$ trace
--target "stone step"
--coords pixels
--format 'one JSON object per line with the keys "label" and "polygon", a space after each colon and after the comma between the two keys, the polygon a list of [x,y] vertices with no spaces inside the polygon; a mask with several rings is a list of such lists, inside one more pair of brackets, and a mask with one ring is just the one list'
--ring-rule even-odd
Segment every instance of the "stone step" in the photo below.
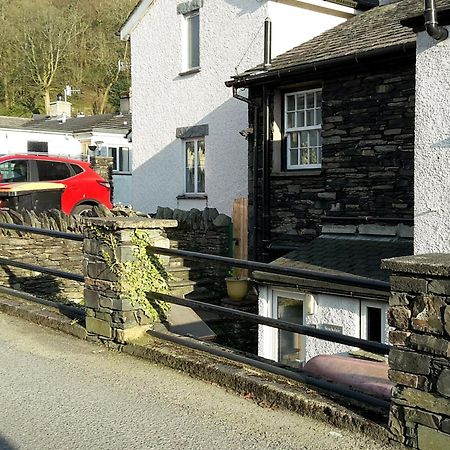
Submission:
{"label": "stone step", "polygon": [[190,268],[183,266],[179,266],[181,267],[170,267],[166,268],[167,272],[172,276],[174,280],[172,281],[185,281],[190,280],[189,276],[190,270]]}
{"label": "stone step", "polygon": [[179,267],[184,266],[184,262],[183,258],[179,257],[172,257],[171,255],[168,265],[165,267]]}

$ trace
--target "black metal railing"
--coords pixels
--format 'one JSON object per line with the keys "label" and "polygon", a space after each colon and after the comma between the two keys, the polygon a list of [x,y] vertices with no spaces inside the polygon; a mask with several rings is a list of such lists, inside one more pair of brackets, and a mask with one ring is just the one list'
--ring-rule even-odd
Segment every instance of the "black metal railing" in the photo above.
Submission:
{"label": "black metal railing", "polygon": [[377,290],[386,293],[390,292],[390,283],[374,279],[366,278],[350,275],[331,274],[307,269],[290,268],[277,265],[239,259],[176,249],[149,246],[148,250],[155,253],[170,256],[179,256],[187,259],[203,261],[210,261],[217,264],[257,271],[295,277],[322,281],[330,283],[345,284],[354,287],[365,288],[371,290]]}
{"label": "black metal railing", "polygon": [[[77,274],[56,269],[46,267],[5,258],[0,258],[0,266],[10,266],[54,276],[80,282],[84,282],[84,276]],[[59,238],[76,241],[83,241],[84,237],[82,234],[78,234],[46,229],[15,224],[4,223],[0,223],[0,229],[6,229],[24,233],[29,233]]]}
{"label": "black metal railing", "polygon": [[[211,311],[224,315],[230,316],[279,329],[337,343],[357,347],[378,354],[385,355],[389,353],[390,346],[385,344],[345,335],[335,332],[291,323],[229,308],[153,292],[148,294],[151,298],[197,309]],[[232,267],[236,267],[263,272],[329,282],[350,284],[357,287],[380,290],[387,293],[390,289],[388,283],[371,279],[363,279],[349,275],[326,274],[321,272],[303,269],[295,269],[269,264],[231,258],[188,251],[149,246],[148,249],[151,253],[182,257],[188,259],[200,261],[208,261]]]}

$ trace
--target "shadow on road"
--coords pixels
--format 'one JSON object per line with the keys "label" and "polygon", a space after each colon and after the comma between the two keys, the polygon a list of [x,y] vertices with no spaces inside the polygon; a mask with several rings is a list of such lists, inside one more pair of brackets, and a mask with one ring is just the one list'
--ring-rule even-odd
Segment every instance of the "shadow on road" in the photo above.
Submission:
{"label": "shadow on road", "polygon": [[18,448],[9,443],[7,440],[0,435],[0,450],[18,450]]}

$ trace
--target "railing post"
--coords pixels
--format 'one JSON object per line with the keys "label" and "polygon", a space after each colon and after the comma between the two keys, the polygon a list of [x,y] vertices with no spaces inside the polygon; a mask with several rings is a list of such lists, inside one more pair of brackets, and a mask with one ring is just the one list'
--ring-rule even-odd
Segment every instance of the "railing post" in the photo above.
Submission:
{"label": "railing post", "polygon": [[164,220],[130,217],[109,217],[107,218],[83,218],[85,239],[83,244],[85,284],[84,299],[86,314],[86,327],[89,334],[92,338],[122,344],[143,334],[149,327],[151,320],[140,308],[132,304],[130,297],[130,280],[125,278],[117,268],[118,263],[124,263],[134,261],[136,257],[137,246],[136,241],[136,231],[145,232],[153,245],[161,245],[169,248],[169,242],[163,229],[177,226],[177,220]]}
{"label": "railing post", "polygon": [[393,439],[413,448],[438,450],[450,448],[450,261],[450,254],[429,254],[383,260],[382,268],[392,271],[390,305],[388,313],[389,325],[394,328],[390,333],[390,341],[394,347],[389,354],[389,377],[396,385],[393,391],[389,425]]}

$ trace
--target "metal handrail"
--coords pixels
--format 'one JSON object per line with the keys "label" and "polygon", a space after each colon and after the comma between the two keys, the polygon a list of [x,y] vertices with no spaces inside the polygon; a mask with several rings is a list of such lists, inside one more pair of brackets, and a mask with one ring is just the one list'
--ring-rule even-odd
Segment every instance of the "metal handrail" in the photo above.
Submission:
{"label": "metal handrail", "polygon": [[304,278],[333,283],[339,283],[369,289],[373,289],[385,292],[390,292],[390,283],[374,279],[359,277],[352,275],[331,274],[307,269],[291,268],[276,265],[221,256],[200,253],[196,252],[152,246],[147,246],[148,250],[154,253],[170,256],[180,256],[187,259],[205,261],[209,261],[232,267],[236,267],[264,272],[300,278]]}
{"label": "metal handrail", "polygon": [[0,222],[0,228],[8,229],[16,231],[25,232],[34,234],[45,235],[51,237],[61,238],[70,240],[79,241],[84,241],[84,235],[80,234],[50,230],[42,228],[28,226],[15,224],[5,223]]}
{"label": "metal handrail", "polygon": [[166,294],[152,292],[148,292],[147,296],[149,300],[158,300],[202,310],[213,311],[223,315],[232,316],[263,325],[320,339],[360,348],[373,353],[384,355],[388,354],[391,346],[381,343],[367,340],[345,335],[339,333],[291,323],[229,308],[188,299],[184,299]]}
{"label": "metal handrail", "polygon": [[11,266],[33,271],[47,274],[52,275],[58,277],[80,282],[84,282],[84,276],[82,275],[72,273],[63,271],[56,269],[52,269],[37,265],[12,260],[3,258],[0,258],[0,266],[6,265],[7,266]]}

